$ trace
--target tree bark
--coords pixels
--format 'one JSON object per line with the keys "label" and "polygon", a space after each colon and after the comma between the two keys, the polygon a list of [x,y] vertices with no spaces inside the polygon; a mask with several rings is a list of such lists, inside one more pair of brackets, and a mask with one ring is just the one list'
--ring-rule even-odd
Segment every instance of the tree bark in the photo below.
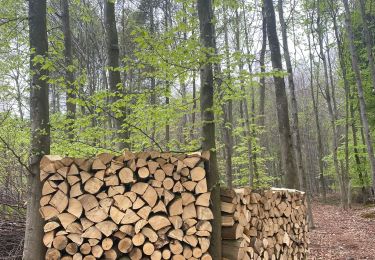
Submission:
{"label": "tree bark", "polygon": [[[232,189],[233,180],[232,165],[233,143],[233,102],[230,96],[225,104],[224,101],[222,105],[223,115],[223,128],[224,134],[225,156],[226,182],[228,187]],[[229,81],[231,80],[231,76],[230,71],[231,71],[230,64],[229,50],[228,27],[228,23],[227,14],[228,16],[226,5],[224,2],[223,7],[223,15],[224,23],[223,27],[224,31],[224,40],[225,48],[226,66],[227,74],[226,76]]]}
{"label": "tree bark", "polygon": [[[345,175],[343,176],[344,186],[348,188],[347,194],[349,194],[350,189],[349,182],[349,123],[350,101],[350,86],[347,75],[347,69],[345,65],[343,50],[343,45],[342,45],[337,24],[337,20],[336,13],[333,7],[331,11],[332,13],[333,23],[336,42],[339,54],[339,61],[342,75],[344,83],[345,97],[345,112],[346,116],[345,123],[345,141],[344,139],[345,145]],[[350,197],[348,195],[348,202],[350,201]],[[356,144],[356,139],[352,141]],[[358,154],[354,156],[358,158]],[[353,131],[354,137],[356,135]],[[356,163],[358,162],[356,158]],[[329,56],[329,51],[328,54]],[[337,111],[336,114],[337,116]]]}
{"label": "tree bark", "polygon": [[323,64],[324,73],[325,93],[325,98],[327,102],[328,109],[330,120],[331,127],[333,135],[332,142],[333,142],[332,146],[332,150],[334,166],[336,175],[338,179],[340,188],[341,196],[341,203],[343,207],[347,207],[346,190],[343,186],[342,177],[340,171],[337,153],[338,145],[338,137],[332,103],[330,91],[330,87],[329,80],[327,63],[325,55],[323,48],[323,28],[321,22],[320,5],[319,7],[320,1],[318,0],[317,5],[317,23],[318,39],[320,59],[322,60]]}
{"label": "tree bark", "polygon": [[72,128],[76,115],[76,105],[74,100],[76,97],[76,91],[74,85],[74,73],[72,68],[73,64],[72,49],[72,40],[70,24],[69,5],[68,0],[61,0],[62,17],[61,15],[62,23],[62,27],[64,38],[64,51],[65,65],[66,87],[66,109],[67,109],[66,113],[68,121],[68,127],[67,131],[68,133],[68,137],[71,141],[74,137],[74,133]]}
{"label": "tree bark", "polygon": [[310,228],[314,228],[314,224],[312,211],[311,206],[311,196],[307,181],[307,179],[304,164],[303,166],[302,149],[301,138],[299,129],[298,108],[297,100],[295,92],[294,75],[289,51],[288,42],[287,25],[284,19],[283,8],[283,0],[278,0],[278,6],[279,18],[281,26],[283,47],[284,53],[284,57],[286,64],[288,75],[288,80],[291,98],[292,126],[292,131],[294,135],[294,141],[296,160],[297,165],[299,174],[300,182],[300,187],[306,192],[307,196],[307,208],[308,212],[309,224]]}
{"label": "tree bark", "polygon": [[[151,105],[155,108],[157,104],[156,103],[156,80],[154,76],[152,75],[150,79],[151,89],[151,95],[150,99]],[[149,4],[149,20],[150,24],[149,26],[150,32],[152,36],[155,34],[155,29],[154,12],[154,8],[152,4]],[[155,140],[156,130],[156,124],[155,120],[153,120],[152,125],[151,136],[153,140]],[[153,71],[155,69],[151,66],[150,66],[149,70]]]}
{"label": "tree bark", "polygon": [[190,140],[193,140],[194,138],[195,127],[196,119],[197,100],[196,95],[196,73],[194,70],[193,74],[192,85],[192,92],[193,104],[191,118],[192,118],[190,132]]}
{"label": "tree bark", "polygon": [[[110,101],[112,104],[116,102],[122,97],[121,77],[119,69],[119,52],[118,35],[116,25],[114,2],[110,0],[104,0],[104,19],[106,32],[107,48],[107,60],[109,85],[112,96],[113,95]],[[129,137],[129,132],[122,129],[122,125],[126,118],[126,110],[123,106],[121,116],[115,116],[113,124],[116,130],[116,136],[118,140],[117,145],[118,150],[122,150],[128,146],[126,142]]]}
{"label": "tree bark", "polygon": [[[293,151],[291,134],[289,121],[288,104],[285,87],[284,78],[274,75],[274,80],[275,88],[278,123],[280,138],[281,154],[283,169],[285,173],[285,184],[287,188],[298,188],[298,175],[295,162],[295,156]],[[273,69],[276,71],[283,71],[282,65],[279,41],[277,35],[275,13],[272,0],[264,0],[264,4],[267,23],[267,31]]]}
{"label": "tree bark", "polygon": [[212,193],[212,210],[214,215],[211,245],[209,250],[213,259],[221,259],[221,222],[220,199],[220,187],[217,164],[215,138],[215,129],[213,105],[214,105],[214,92],[213,67],[210,58],[215,49],[213,17],[212,4],[211,0],[197,0],[197,6],[200,28],[200,40],[203,47],[206,48],[206,62],[200,68],[201,87],[200,96],[201,113],[202,127],[202,150],[211,150],[211,154],[209,163],[208,188]]}
{"label": "tree bark", "polygon": [[359,0],[361,16],[362,20],[364,38],[364,42],[366,46],[367,55],[370,67],[370,71],[371,75],[373,92],[375,92],[375,64],[372,49],[373,48],[371,39],[371,35],[368,26],[366,17],[365,0]]}
{"label": "tree bark", "polygon": [[[265,13],[264,6],[262,6],[262,45],[261,49],[259,62],[260,64],[260,69],[262,74],[266,72],[265,67],[265,56],[267,44],[267,32],[266,17]],[[259,125],[264,128],[265,120],[265,76],[261,76],[260,80],[259,95]]]}
{"label": "tree bark", "polygon": [[[253,152],[253,145],[252,138],[255,137],[255,131],[252,131],[250,124],[250,119],[248,107],[248,100],[244,94],[244,98],[240,101],[240,111],[244,112],[240,114],[242,118],[244,113],[245,120],[243,126],[245,130],[246,139],[247,139],[249,177],[250,178],[249,185],[253,187],[255,179],[255,184],[258,184],[259,178],[259,174],[256,153]],[[244,29],[247,55],[248,55],[246,60],[249,74],[252,75],[252,70],[250,58],[250,42],[246,22],[245,10],[243,9],[243,21],[245,25]],[[240,53],[240,24],[238,10],[236,10],[236,51]],[[255,125],[255,93],[254,88],[255,87],[251,86],[251,108],[252,114],[251,116],[252,124]],[[239,64],[239,71],[243,71],[243,65],[242,60]],[[244,84],[241,84],[241,92],[246,94]],[[264,94],[263,96],[263,116],[264,114]],[[245,9],[245,4],[243,1],[243,7]],[[261,118],[264,119],[264,116]]]}
{"label": "tree bark", "polygon": [[371,137],[371,133],[369,127],[366,111],[366,107],[364,95],[363,91],[363,87],[358,60],[358,56],[356,48],[354,42],[354,36],[352,26],[352,24],[348,2],[347,0],[343,0],[345,11],[345,25],[347,32],[347,36],[349,43],[350,50],[352,63],[352,68],[355,74],[358,96],[360,111],[360,116],[361,116],[364,133],[367,150],[373,178],[372,189],[374,194],[375,188],[375,160],[372,142]]}
{"label": "tree bark", "polygon": [[[168,31],[170,18],[169,5],[169,0],[165,0],[164,5],[165,9],[164,11],[165,27],[165,31]],[[167,152],[169,149],[170,135],[170,131],[169,118],[166,119],[165,132],[165,140]],[[165,104],[167,109],[169,108],[170,100],[171,84],[169,80],[166,80],[166,89]]]}
{"label": "tree bark", "polygon": [[[362,188],[361,188],[363,199],[363,203],[366,203],[367,199],[366,183],[364,179],[364,177],[361,159],[359,155],[358,144],[357,128],[356,127],[354,117],[355,119],[355,112],[352,104],[351,101],[349,105],[351,121],[351,126],[353,138],[353,148],[356,165],[356,169]],[[352,99],[353,94],[350,93],[350,98],[352,101],[353,97]]]}
{"label": "tree bark", "polygon": [[32,73],[30,91],[30,109],[31,131],[31,142],[30,163],[29,167],[31,170],[28,177],[28,186],[29,194],[28,198],[26,224],[23,259],[27,260],[44,259],[45,248],[42,242],[43,236],[43,226],[44,222],[39,213],[39,203],[41,196],[42,187],[39,178],[39,166],[41,158],[46,154],[50,154],[50,139],[48,87],[47,80],[42,78],[47,76],[48,72],[42,68],[43,64],[34,62],[33,59],[37,56],[41,56],[47,58],[48,47],[46,17],[46,1],[38,0],[29,0],[29,38],[30,48],[33,50],[30,55],[30,69]]}

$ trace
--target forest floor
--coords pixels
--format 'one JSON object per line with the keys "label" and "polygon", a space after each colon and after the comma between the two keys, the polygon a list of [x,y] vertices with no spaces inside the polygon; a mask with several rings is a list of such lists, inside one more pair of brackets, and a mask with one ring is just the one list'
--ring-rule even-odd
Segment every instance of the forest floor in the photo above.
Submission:
{"label": "forest floor", "polygon": [[375,260],[375,206],[354,205],[350,210],[344,210],[335,202],[328,204],[324,204],[320,202],[314,202],[313,207],[313,213],[315,225],[315,229],[310,231],[310,255],[309,259],[314,260],[332,260],[347,260],[368,259]]}

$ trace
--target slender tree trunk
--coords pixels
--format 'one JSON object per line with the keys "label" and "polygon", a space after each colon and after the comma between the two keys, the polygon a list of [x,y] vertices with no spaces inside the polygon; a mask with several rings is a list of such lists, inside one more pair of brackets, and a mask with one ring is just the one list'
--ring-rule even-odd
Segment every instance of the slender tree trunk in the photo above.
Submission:
{"label": "slender tree trunk", "polygon": [[284,57],[286,64],[288,75],[288,80],[291,98],[292,126],[292,131],[294,135],[295,145],[295,149],[296,161],[298,169],[300,180],[300,186],[307,194],[308,213],[309,221],[309,226],[314,229],[314,224],[312,211],[311,206],[311,196],[307,181],[307,179],[304,164],[303,166],[302,149],[301,138],[299,129],[298,110],[297,97],[296,99],[295,88],[293,70],[289,50],[288,43],[287,26],[284,19],[283,8],[283,0],[278,0],[278,4],[279,18],[281,26],[283,47],[284,51]]}
{"label": "slender tree trunk", "polygon": [[38,55],[47,58],[48,47],[46,17],[46,1],[38,0],[29,0],[29,38],[30,48],[34,50],[30,55],[30,69],[32,73],[30,91],[30,109],[31,131],[31,142],[30,163],[29,167],[31,170],[28,177],[28,189],[29,193],[28,197],[23,259],[28,260],[44,259],[45,248],[42,242],[44,233],[43,228],[44,222],[39,212],[39,203],[41,196],[42,186],[39,177],[40,171],[39,166],[42,156],[50,153],[50,138],[48,85],[45,78],[48,74],[47,70],[42,69],[42,63],[34,64],[33,59]]}
{"label": "slender tree trunk", "polygon": [[[333,78],[332,68],[330,56],[330,49],[329,44],[327,38],[326,48],[327,58],[329,77],[331,89],[331,95],[333,107],[333,116],[335,121],[339,120],[338,119],[338,111],[337,107],[335,86]],[[344,197],[346,201],[345,203],[345,207],[350,207],[350,202],[349,193],[350,189],[349,184],[349,177],[348,173],[347,168],[343,167],[349,162],[347,160],[345,164],[340,159],[341,179],[342,189],[344,192]],[[344,142],[344,148],[345,154],[348,152],[346,144],[346,137],[340,144],[340,136],[342,135],[342,131],[341,126],[337,126],[336,130],[337,132],[338,145],[342,145],[342,142]],[[347,96],[347,91],[345,88],[345,96]],[[344,134],[345,136],[345,132],[344,130]]]}
{"label": "slender tree trunk", "polygon": [[[244,97],[241,101],[240,105],[244,113],[245,119],[244,125],[247,142],[248,153],[248,157],[250,180],[250,186],[253,186],[255,179],[255,183],[258,184],[259,178],[259,174],[257,160],[257,155],[253,151],[253,142],[252,140],[255,136],[255,131],[252,131],[250,123],[250,119],[248,107],[248,101],[245,94]],[[245,10],[243,9],[243,21],[245,25],[244,32],[245,33],[246,51],[248,56],[246,60],[249,74],[252,74],[252,69],[251,62],[249,57],[251,54],[250,49],[250,45],[249,34],[247,28]],[[240,42],[240,24],[238,10],[236,10],[236,51],[239,52],[241,51]],[[254,88],[255,87],[251,86],[251,109],[252,113],[251,118],[253,126],[255,123],[255,93]],[[241,84],[241,89],[242,93],[246,93],[244,84]],[[239,70],[242,71],[243,69],[243,65],[242,60],[239,65]],[[263,116],[264,114],[264,101],[265,93],[264,91],[263,100]],[[243,1],[243,7],[245,9],[245,4]],[[264,119],[264,115],[262,118]]]}
{"label": "slender tree trunk", "polygon": [[[362,164],[359,154],[358,146],[358,142],[357,129],[355,123],[355,112],[352,103],[350,102],[349,106],[350,110],[351,122],[351,126],[353,138],[353,144],[354,148],[353,148],[356,165],[356,169],[362,188],[361,187],[363,199],[364,204],[367,200],[366,183],[365,183],[363,171]],[[353,100],[352,95],[351,93],[351,98],[349,99]]]}
{"label": "slender tree trunk", "polygon": [[179,136],[179,139],[180,143],[185,144],[187,144],[187,138],[186,131],[188,120],[187,114],[185,111],[185,110],[187,107],[187,85],[183,79],[181,77],[180,79],[180,84],[182,103],[183,111],[183,115],[180,122],[177,135]]}
{"label": "slender tree trunk", "polygon": [[[152,74],[150,78],[151,89],[151,93],[150,102],[153,108],[157,107],[156,106],[156,81],[154,76]],[[153,36],[155,33],[155,29],[154,12],[154,8],[152,4],[150,4],[149,7],[150,30],[150,34]],[[152,122],[151,136],[153,140],[155,140],[156,130],[156,123],[154,119]],[[152,71],[155,69],[152,67],[148,68]]]}
{"label": "slender tree trunk", "polygon": [[350,96],[349,89],[346,89],[345,102],[345,136],[344,140],[345,144],[345,180],[346,186],[348,189],[347,194],[348,192],[348,204],[350,208],[351,202],[351,198],[350,193],[351,189],[349,175],[349,127],[349,110]]}
{"label": "slender tree trunk", "polygon": [[17,74],[15,78],[15,82],[17,94],[16,98],[18,107],[19,115],[22,122],[24,119],[23,111],[22,106],[22,99],[21,88],[19,80],[19,73],[20,75],[18,68],[17,70]]}
{"label": "slender tree trunk", "polygon": [[283,9],[283,0],[278,0],[278,6],[279,18],[281,26],[282,37],[284,56],[285,61],[288,74],[288,83],[290,91],[291,99],[291,106],[292,122],[291,126],[294,137],[294,141],[295,145],[294,145],[296,156],[296,160],[298,168],[300,180],[300,184],[303,190],[306,190],[306,177],[304,171],[303,163],[302,159],[301,142],[298,125],[298,106],[296,97],[295,92],[295,88],[293,72],[289,50],[288,44],[287,31],[287,26],[284,20]]}
{"label": "slender tree trunk", "polygon": [[[105,27],[107,35],[107,60],[109,79],[109,84],[110,90],[113,96],[110,101],[112,104],[120,100],[122,95],[123,89],[121,86],[121,77],[119,69],[119,52],[118,35],[116,25],[115,13],[114,6],[114,2],[110,0],[104,0],[104,15]],[[129,132],[122,129],[122,125],[126,118],[126,110],[123,106],[122,111],[122,116],[115,118],[113,124],[117,132],[117,138],[119,139],[117,143],[118,150],[122,150],[128,146],[127,141],[129,137]]]}
{"label": "slender tree trunk", "polygon": [[357,87],[358,97],[360,108],[360,113],[364,132],[365,140],[367,148],[367,152],[371,168],[373,180],[372,185],[373,195],[375,190],[375,160],[372,142],[371,137],[371,133],[369,127],[366,111],[366,107],[363,90],[363,86],[361,77],[360,70],[358,63],[358,57],[356,48],[354,42],[354,37],[352,28],[352,24],[348,2],[347,0],[343,0],[344,5],[345,9],[345,23],[350,50],[352,62],[352,67],[355,74],[356,81]]}
{"label": "slender tree trunk", "polygon": [[[22,97],[20,81],[20,77],[21,73],[20,74],[20,69],[22,65],[18,66],[16,68],[15,74],[13,78],[15,82],[16,88],[16,97],[18,108],[19,115],[21,120],[23,121],[24,119],[24,115],[22,107]],[[18,34],[16,37],[16,51],[18,55],[21,55],[21,50],[20,42]]]}
{"label": "slender tree trunk", "polygon": [[[276,97],[276,103],[280,138],[281,154],[283,169],[285,173],[285,183],[287,188],[298,188],[298,173],[296,167],[291,135],[289,120],[288,103],[285,87],[285,83],[283,78],[278,76],[274,76],[274,80]],[[272,0],[264,0],[264,4],[267,24],[267,31],[271,55],[272,65],[274,70],[279,71],[283,71],[282,65],[279,41],[277,35],[275,13]]]}
{"label": "slender tree trunk", "polygon": [[212,238],[210,248],[210,252],[213,259],[221,259],[221,221],[220,198],[220,186],[216,155],[215,134],[214,111],[213,112],[214,98],[214,90],[213,67],[210,58],[215,49],[215,46],[212,3],[211,0],[197,0],[197,5],[200,28],[200,38],[202,46],[211,50],[205,53],[207,57],[205,64],[202,65],[200,70],[201,84],[200,98],[202,127],[202,149],[211,151],[209,166],[208,181],[208,187],[211,191],[212,209],[214,216]]}
{"label": "slender tree trunk", "polygon": [[375,64],[372,49],[373,48],[371,39],[371,35],[368,26],[366,17],[365,0],[359,0],[362,23],[363,28],[364,40],[366,46],[367,56],[369,63],[370,71],[371,75],[373,92],[375,92]]}
{"label": "slender tree trunk", "polygon": [[[233,180],[232,165],[233,143],[233,103],[231,98],[229,97],[228,101],[222,104],[223,115],[224,123],[223,129],[224,133],[225,157],[226,178],[227,186],[232,189]],[[224,37],[225,51],[227,75],[226,76],[229,81],[231,80],[230,67],[229,47],[228,32],[228,24],[227,15],[228,15],[227,11],[226,4],[223,4],[224,26]]]}
{"label": "slender tree trunk", "polygon": [[66,104],[68,124],[68,128],[67,130],[69,139],[74,139],[74,133],[72,128],[76,115],[76,105],[74,100],[76,97],[76,91],[74,85],[74,74],[72,66],[73,66],[72,45],[72,39],[70,25],[69,4],[68,0],[61,0],[62,14],[61,18],[62,20],[62,26],[64,38],[64,49],[65,67],[66,83],[67,81],[66,92]]}
{"label": "slender tree trunk", "polygon": [[190,139],[193,140],[194,138],[194,134],[196,119],[197,100],[196,95],[196,73],[194,70],[193,74],[192,85],[193,89],[192,90],[193,106],[192,111],[192,116],[191,114],[192,119],[190,133]]}
{"label": "slender tree trunk", "polygon": [[[167,116],[167,119],[165,127],[165,137],[166,147],[167,151],[169,149],[170,135],[170,130],[169,119]],[[164,12],[165,16],[165,31],[167,31],[169,26],[169,1],[167,0],[165,0],[165,8]],[[166,80],[166,91],[165,102],[167,109],[169,108],[170,100],[170,84],[169,80]]]}
{"label": "slender tree trunk", "polygon": [[[186,145],[187,144],[188,136],[186,132],[187,128],[188,120],[188,116],[187,111],[185,112],[186,107],[187,109],[187,83],[186,83],[184,78],[182,76],[180,79],[180,84],[182,95],[182,101],[184,112],[181,122],[181,131],[179,131],[181,136],[181,140],[180,138],[181,143],[185,144]],[[185,30],[183,33],[183,41],[186,42],[187,40],[187,33]],[[186,13],[186,5],[187,4],[183,3],[182,8],[184,13]],[[183,17],[183,21],[186,25],[187,21],[187,20],[185,16]]]}
{"label": "slender tree trunk", "polygon": [[333,159],[336,176],[337,176],[339,183],[341,195],[341,203],[343,207],[347,207],[346,202],[347,201],[346,197],[346,193],[342,183],[342,177],[340,171],[337,153],[338,146],[338,142],[337,131],[335,123],[335,118],[333,110],[331,96],[330,91],[330,87],[328,73],[327,63],[324,52],[323,47],[323,30],[321,22],[320,9],[320,1],[318,0],[317,9],[318,16],[317,19],[317,24],[319,51],[320,57],[323,63],[324,74],[325,90],[325,96],[327,103],[330,120],[331,127],[333,134],[332,143],[333,141],[332,149]]}
{"label": "slender tree trunk", "polygon": [[[266,17],[265,13],[264,6],[262,6],[262,45],[260,55],[260,61],[259,59],[261,73],[263,74],[266,72],[265,67],[265,55],[267,44],[267,32]],[[259,94],[259,125],[264,128],[265,120],[265,76],[262,75],[260,79]]]}
{"label": "slender tree trunk", "polygon": [[[345,174],[343,177],[344,187],[347,187],[348,191],[347,190],[348,195],[350,190],[349,181],[349,129],[350,95],[350,86],[347,75],[347,72],[344,59],[343,48],[340,37],[338,28],[335,10],[331,10],[332,14],[336,42],[339,54],[339,61],[343,79],[344,83],[345,97],[345,112],[346,116],[345,123],[345,140],[344,138],[345,146]],[[350,197],[348,197],[348,202],[350,201]],[[347,204],[350,206],[350,203]],[[328,54],[329,56],[329,51]],[[336,114],[337,116],[337,111]]]}
{"label": "slender tree trunk", "polygon": [[[333,79],[333,75],[331,61],[330,53],[330,49],[328,41],[328,39],[326,45],[327,60],[329,76],[329,80],[331,88],[331,94],[333,109],[333,113],[335,120],[338,120],[338,112],[336,98],[336,91],[335,84]],[[339,126],[337,129],[337,130],[339,136],[341,132]]]}

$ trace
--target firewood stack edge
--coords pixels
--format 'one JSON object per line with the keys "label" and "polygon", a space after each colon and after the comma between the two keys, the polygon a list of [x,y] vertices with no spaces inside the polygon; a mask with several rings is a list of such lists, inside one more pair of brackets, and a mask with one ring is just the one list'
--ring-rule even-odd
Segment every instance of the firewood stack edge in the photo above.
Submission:
{"label": "firewood stack edge", "polygon": [[221,195],[222,227],[222,245],[223,257],[227,259],[239,259],[243,260],[252,259],[258,260],[263,259],[268,259],[272,260],[277,259],[283,260],[296,259],[307,259],[308,249],[308,223],[306,217],[307,213],[305,198],[305,193],[296,190],[272,188],[268,190],[253,191],[249,188],[235,189],[231,189],[221,188]]}
{"label": "firewood stack edge", "polygon": [[212,212],[209,207],[210,203],[210,193],[207,188],[206,172],[204,162],[209,160],[209,151],[190,155],[153,152],[142,152],[138,153],[124,152],[120,157],[104,153],[92,159],[83,159],[63,158],[51,155],[44,156],[40,165],[40,179],[43,183],[40,213],[45,220],[43,244],[47,247],[46,259],[78,260],[105,259],[119,259],[124,256],[128,259],[197,259],[208,260],[212,259],[208,251],[210,244]]}
{"label": "firewood stack edge", "polygon": [[[81,159],[51,155],[44,156],[40,165],[40,179],[42,183],[42,195],[40,203],[40,214],[45,221],[43,242],[47,249],[45,260],[135,259],[171,259],[208,260],[212,259],[209,253],[213,215],[211,209],[210,192],[207,187],[207,169],[210,153],[206,152],[196,153],[188,155],[183,154],[161,153],[156,151],[133,153],[126,151],[118,157],[107,153],[102,153],[91,159]],[[303,193],[295,190],[275,189],[257,192],[244,188],[235,190],[221,189],[223,255],[225,259],[303,259],[307,253],[307,235],[306,207]]]}

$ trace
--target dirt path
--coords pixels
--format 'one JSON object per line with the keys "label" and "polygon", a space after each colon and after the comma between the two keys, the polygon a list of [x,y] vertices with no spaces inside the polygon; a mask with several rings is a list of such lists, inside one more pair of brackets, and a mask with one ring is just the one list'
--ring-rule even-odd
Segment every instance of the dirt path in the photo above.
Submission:
{"label": "dirt path", "polygon": [[[310,259],[315,260],[342,259],[347,260],[368,259],[375,260],[375,208],[354,208],[344,212],[339,206],[326,205],[315,203],[313,209],[314,219],[316,228],[310,232]],[[363,215],[371,215],[366,217]]]}

